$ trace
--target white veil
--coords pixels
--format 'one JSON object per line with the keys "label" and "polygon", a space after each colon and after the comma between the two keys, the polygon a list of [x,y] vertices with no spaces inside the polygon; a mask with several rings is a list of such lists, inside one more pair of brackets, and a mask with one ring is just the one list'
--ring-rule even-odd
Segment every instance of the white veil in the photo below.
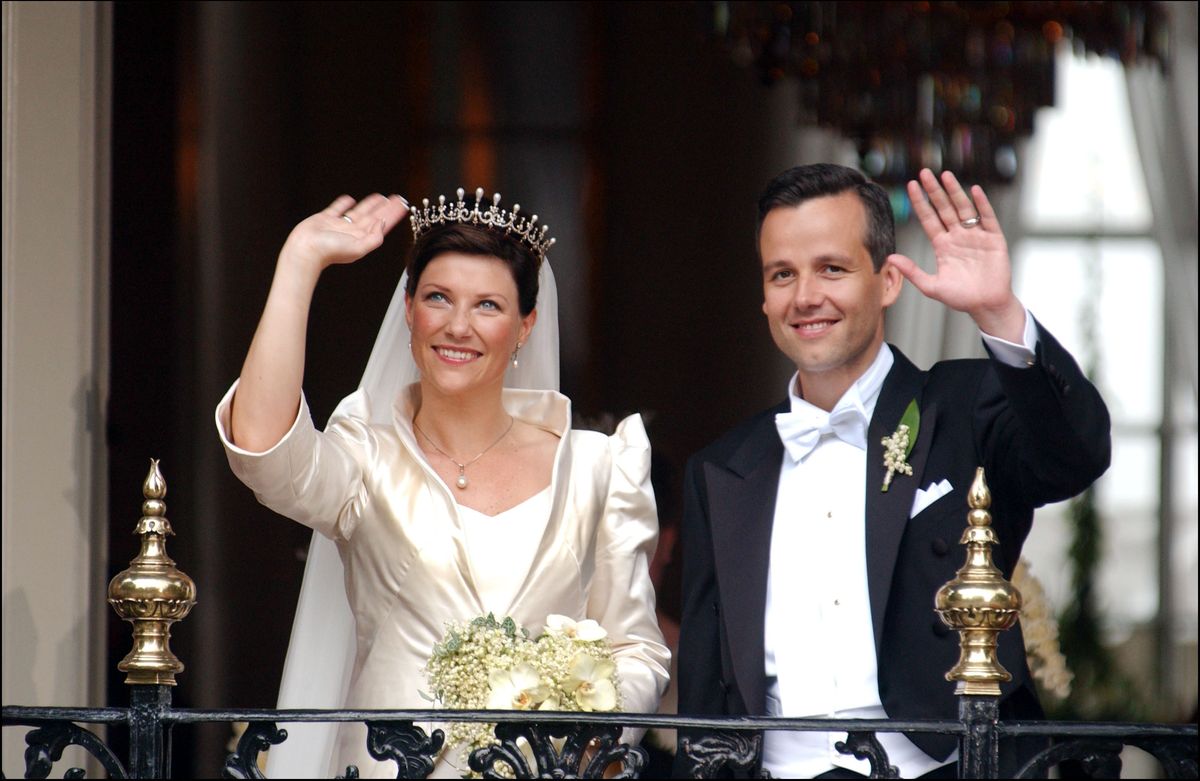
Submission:
{"label": "white veil", "polygon": [[[356,652],[354,620],[346,597],[343,565],[334,541],[313,532],[281,682],[278,709],[339,709],[344,706]],[[392,422],[392,402],[407,385],[420,379],[409,345],[410,335],[405,316],[406,271],[400,280],[381,325],[359,387],[368,396],[371,422],[389,426]],[[519,351],[519,367],[507,369],[505,387],[557,390],[559,385],[559,341],[556,285],[548,261],[543,261],[539,274],[538,318],[529,338]],[[267,776],[273,778],[329,777],[330,771],[343,772],[345,768],[331,769],[339,722],[288,722],[288,739],[268,752]]]}

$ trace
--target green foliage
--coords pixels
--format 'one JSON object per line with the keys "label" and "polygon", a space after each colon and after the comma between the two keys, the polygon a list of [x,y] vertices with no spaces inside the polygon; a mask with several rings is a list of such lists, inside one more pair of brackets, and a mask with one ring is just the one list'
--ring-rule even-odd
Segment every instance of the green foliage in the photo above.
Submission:
{"label": "green foliage", "polygon": [[1069,551],[1069,563],[1071,567],[1071,598],[1059,618],[1061,648],[1074,675],[1071,695],[1060,703],[1046,696],[1042,700],[1052,718],[1069,720],[1108,721],[1146,720],[1149,713],[1149,704],[1129,676],[1120,670],[1103,639],[1103,625],[1097,604],[1095,574],[1101,555],[1103,535],[1093,486],[1071,501],[1072,542]]}
{"label": "green foliage", "polygon": [[[1103,538],[1094,485],[1072,500],[1070,507],[1072,542],[1068,554],[1071,571],[1071,597],[1059,619],[1061,649],[1074,676],[1071,695],[1064,701],[1056,703],[1050,698],[1042,699],[1050,716],[1059,719],[1119,721],[1145,720],[1150,711],[1150,704],[1128,675],[1119,668],[1110,649],[1104,643],[1103,624],[1096,598],[1096,571],[1101,559]],[[1099,375],[1098,303],[1102,287],[1101,266],[1097,261],[1087,276],[1080,321],[1083,346],[1081,360],[1088,378],[1094,382]]]}

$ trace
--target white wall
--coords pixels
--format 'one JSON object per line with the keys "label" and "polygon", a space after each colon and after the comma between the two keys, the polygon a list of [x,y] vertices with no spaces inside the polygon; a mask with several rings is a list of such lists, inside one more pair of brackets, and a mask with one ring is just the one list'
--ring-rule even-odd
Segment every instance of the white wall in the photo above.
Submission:
{"label": "white wall", "polygon": [[[3,3],[3,343],[2,410],[3,704],[8,705],[104,705],[106,526],[104,511],[103,401],[106,397],[107,339],[108,110],[111,40],[110,4],[7,2]],[[2,768],[7,777],[23,777],[24,730],[5,729]],[[66,755],[71,765],[81,764],[77,755]]]}

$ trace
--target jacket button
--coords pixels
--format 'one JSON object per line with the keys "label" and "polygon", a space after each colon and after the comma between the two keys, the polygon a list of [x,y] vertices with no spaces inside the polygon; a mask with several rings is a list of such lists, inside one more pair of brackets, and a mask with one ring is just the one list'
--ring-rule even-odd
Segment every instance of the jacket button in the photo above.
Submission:
{"label": "jacket button", "polygon": [[932,623],[932,630],[935,635],[939,637],[945,637],[950,631],[949,627],[948,627],[939,620]]}
{"label": "jacket button", "polygon": [[931,544],[932,551],[939,556],[945,556],[949,549],[947,542],[941,538],[935,538]]}
{"label": "jacket button", "polygon": [[730,687],[728,683],[723,679],[719,680],[719,685],[722,691],[726,694],[728,694]]}
{"label": "jacket button", "polygon": [[720,615],[720,610],[719,603],[714,601],[713,606],[713,610],[715,615]]}

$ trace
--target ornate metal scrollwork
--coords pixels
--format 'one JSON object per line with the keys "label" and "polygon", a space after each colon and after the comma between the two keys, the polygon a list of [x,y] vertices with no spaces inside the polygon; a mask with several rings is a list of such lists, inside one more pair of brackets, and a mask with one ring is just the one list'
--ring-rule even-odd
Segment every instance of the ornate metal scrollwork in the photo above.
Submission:
{"label": "ornate metal scrollwork", "polygon": [[[692,777],[699,779],[717,778],[727,773],[751,773],[758,765],[762,747],[762,733],[747,734],[739,732],[716,732],[701,739],[683,737],[681,748],[685,755],[692,763]],[[771,778],[769,772],[761,771],[758,778]]]}
{"label": "ornate metal scrollwork", "polygon": [[[438,754],[441,750],[444,742],[444,732],[437,728],[430,735],[410,721],[382,721],[378,722],[366,722],[368,730],[367,747],[371,756],[379,761],[394,760],[398,766],[397,778],[426,778],[432,771]],[[357,768],[349,765],[346,778],[358,778]]]}
{"label": "ornate metal scrollwork", "polygon": [[[647,764],[647,754],[643,748],[619,743],[620,727],[612,725],[518,723],[501,723],[496,726],[495,733],[501,743],[473,751],[469,759],[470,768],[488,779],[508,778],[500,768],[505,768],[517,779],[542,778],[636,778]],[[605,770],[617,763],[620,769],[605,777]],[[528,754],[521,746],[522,740],[528,747]],[[555,742],[561,740],[561,749]]]}
{"label": "ornate metal scrollwork", "polygon": [[898,767],[890,765],[886,751],[880,743],[874,732],[849,732],[846,741],[839,741],[835,744],[835,748],[839,753],[853,755],[856,759],[869,761],[870,767],[869,778],[886,778],[891,779],[900,778]]}
{"label": "ornate metal scrollwork", "polygon": [[1080,762],[1087,778],[1120,778],[1121,762],[1120,754],[1123,747],[1121,740],[1085,739],[1070,740],[1059,743],[1038,753],[1019,770],[1015,777],[1019,779],[1032,778],[1046,778],[1049,768],[1065,761]]}
{"label": "ornate metal scrollwork", "polygon": [[258,765],[259,753],[281,743],[287,739],[287,731],[276,727],[275,722],[255,722],[251,721],[238,741],[237,750],[227,758],[222,774],[225,778],[248,779],[261,779],[265,778]]}
{"label": "ornate metal scrollwork", "polygon": [[[71,745],[78,745],[99,761],[110,778],[124,779],[128,777],[126,769],[102,740],[92,732],[71,722],[52,722],[31,730],[26,736],[27,748],[25,752],[26,769],[25,778],[48,778],[53,765],[60,760],[65,749]],[[86,774],[82,768],[74,767],[65,772],[64,778],[84,778]]]}

